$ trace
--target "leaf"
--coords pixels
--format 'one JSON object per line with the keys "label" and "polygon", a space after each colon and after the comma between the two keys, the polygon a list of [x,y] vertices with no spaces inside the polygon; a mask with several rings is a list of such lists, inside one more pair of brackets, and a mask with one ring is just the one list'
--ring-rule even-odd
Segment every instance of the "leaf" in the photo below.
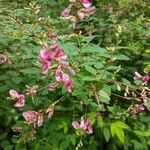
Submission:
{"label": "leaf", "polygon": [[126,124],[120,121],[116,121],[115,124],[119,127],[125,129],[129,128]]}
{"label": "leaf", "polygon": [[149,131],[144,131],[136,130],[133,132],[139,136],[148,137],[150,137],[150,131],[148,132]]}
{"label": "leaf", "polygon": [[82,42],[87,42],[88,43],[92,40],[93,40],[95,36],[82,36],[82,40],[81,38]]}
{"label": "leaf", "polygon": [[96,78],[91,76],[86,76],[82,78],[82,80],[87,81],[96,81]]}
{"label": "leaf", "polygon": [[59,149],[61,150],[65,150],[69,147],[70,143],[70,140],[66,140],[62,141],[62,143],[60,145]]}
{"label": "leaf", "polygon": [[96,53],[97,52],[99,54],[103,54],[107,53],[107,50],[98,46],[99,45],[93,44],[85,44],[82,48],[82,52],[87,53]]}
{"label": "leaf", "polygon": [[77,48],[76,43],[70,42],[66,42],[68,43],[63,43],[62,45],[62,49],[68,53],[69,53],[69,55],[73,56],[77,56],[79,54],[78,50],[78,46]]}
{"label": "leaf", "polygon": [[12,78],[12,81],[17,84],[19,84],[22,80],[23,79],[19,77],[16,77]]}
{"label": "leaf", "polygon": [[70,138],[71,143],[74,145],[76,144],[76,139],[75,135],[71,135]]}
{"label": "leaf", "polygon": [[112,136],[114,137],[116,135],[122,144],[123,143],[124,143],[125,138],[124,131],[123,129],[127,129],[128,127],[126,124],[120,121],[115,121],[117,122],[112,123],[110,127]]}
{"label": "leaf", "polygon": [[8,134],[7,132],[0,134],[0,140],[2,140],[6,138]]}
{"label": "leaf", "polygon": [[140,121],[145,123],[149,123],[150,121],[150,116],[146,116],[141,118],[140,117]]}
{"label": "leaf", "polygon": [[104,128],[103,129],[103,134],[106,141],[107,142],[109,142],[110,136],[110,132],[108,128],[106,127]]}
{"label": "leaf", "polygon": [[100,116],[98,116],[98,126],[102,128],[104,126],[104,122],[102,117]]}
{"label": "leaf", "polygon": [[87,71],[94,75],[96,75],[97,72],[96,71],[93,67],[89,66],[86,65],[85,68]]}
{"label": "leaf", "polygon": [[98,62],[97,61],[94,65],[94,67],[98,69],[102,69],[104,66],[102,63]]}
{"label": "leaf", "polygon": [[19,71],[25,74],[39,74],[40,72],[41,71],[37,68],[33,67],[33,68],[22,69]]}
{"label": "leaf", "polygon": [[98,92],[99,101],[100,99],[101,102],[108,103],[110,101],[110,97],[109,96],[105,91],[101,90]]}
{"label": "leaf", "polygon": [[110,127],[111,133],[113,137],[115,136],[116,132],[116,127],[115,123],[112,123]]}
{"label": "leaf", "polygon": [[126,61],[131,59],[125,55],[115,55],[116,59],[119,60],[126,60]]}
{"label": "leaf", "polygon": [[122,80],[126,85],[131,86],[131,82],[124,78],[122,78]]}
{"label": "leaf", "polygon": [[125,137],[123,129],[118,127],[116,131],[116,134],[121,143],[124,143]]}

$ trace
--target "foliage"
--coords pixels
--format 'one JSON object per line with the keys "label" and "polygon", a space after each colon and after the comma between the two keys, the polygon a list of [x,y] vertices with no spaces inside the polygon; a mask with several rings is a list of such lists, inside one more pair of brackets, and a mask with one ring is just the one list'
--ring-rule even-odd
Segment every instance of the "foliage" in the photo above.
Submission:
{"label": "foliage", "polygon": [[[91,150],[102,149],[111,150],[121,149],[148,150],[150,146],[150,123],[149,111],[150,109],[150,92],[149,85],[150,79],[149,75],[150,69],[150,53],[148,40],[149,34],[148,2],[141,0],[123,0],[121,1],[93,0],[91,5],[96,7],[95,13],[88,17],[78,19],[74,28],[71,27],[72,22],[71,18],[64,19],[61,15],[64,9],[68,7],[69,1],[43,0],[14,1],[8,0],[0,0],[0,68],[1,72],[0,77],[0,140],[0,148],[5,150],[18,149],[30,149],[63,150],[82,149]],[[60,62],[57,58],[53,59],[52,65],[47,75],[41,73],[41,69],[42,61],[38,58],[43,46],[45,49],[45,43],[52,47],[55,42],[60,44],[63,51],[68,57],[68,59],[62,59],[69,62],[69,67],[62,69],[69,77],[73,82],[73,89],[71,93],[67,88],[65,81],[59,81],[59,85],[55,90],[51,91],[49,86],[57,80],[55,73],[56,67]],[[35,110],[36,122],[28,122],[21,113]],[[20,100],[19,94],[25,95],[25,106],[20,109],[14,107],[14,99]],[[37,127],[39,117],[44,116],[44,121],[42,127]],[[15,98],[8,93],[12,88],[18,92]],[[72,14],[75,15],[81,6],[71,8]],[[54,41],[49,33],[58,38]],[[62,60],[60,56],[59,60]]]}

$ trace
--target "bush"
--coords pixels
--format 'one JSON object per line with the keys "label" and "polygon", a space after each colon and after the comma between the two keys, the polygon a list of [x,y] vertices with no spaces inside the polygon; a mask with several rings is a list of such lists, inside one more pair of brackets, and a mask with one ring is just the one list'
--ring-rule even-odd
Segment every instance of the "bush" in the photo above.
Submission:
{"label": "bush", "polygon": [[149,136],[150,138],[150,119],[149,115],[150,105],[150,92],[149,85],[150,77],[149,75],[150,69],[148,41],[149,35],[148,10],[146,1],[141,0],[137,1],[133,0],[113,1],[100,1],[96,0],[91,3],[87,1],[79,2],[53,1],[34,0],[22,1],[0,0],[1,5],[0,16],[0,67],[1,71],[0,80],[0,119],[1,123],[0,128],[0,148],[5,150],[18,149],[29,149],[64,150],[79,149],[94,150],[99,149],[103,150],[112,149],[112,150],[121,149],[148,150],[150,145]]}

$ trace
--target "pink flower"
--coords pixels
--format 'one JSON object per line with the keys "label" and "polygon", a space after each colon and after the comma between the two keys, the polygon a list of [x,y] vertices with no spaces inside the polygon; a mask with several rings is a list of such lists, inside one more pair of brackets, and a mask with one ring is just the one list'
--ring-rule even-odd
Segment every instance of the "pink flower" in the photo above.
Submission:
{"label": "pink flower", "polygon": [[74,129],[79,129],[80,125],[78,121],[74,121],[73,120],[72,125]]}
{"label": "pink flower", "polygon": [[32,124],[36,127],[36,124],[39,128],[40,127],[43,125],[43,115],[42,115],[39,113],[35,111],[26,111],[28,112],[23,112],[22,114],[24,118],[27,123]]}
{"label": "pink flower", "polygon": [[85,132],[89,134],[92,134],[93,133],[93,129],[90,122],[89,118],[85,120],[83,118],[82,120],[78,122],[79,121],[73,121],[72,124],[73,128],[77,129],[81,129],[84,133]]}
{"label": "pink flower", "polygon": [[20,108],[24,107],[25,103],[25,96],[23,94],[19,94],[14,90],[10,90],[9,93],[11,97],[11,99],[15,100],[17,102],[13,105],[15,106],[13,107]]}
{"label": "pink flower", "polygon": [[25,119],[28,123],[33,123],[37,121],[37,117],[38,113],[35,111],[26,111],[28,112],[23,112],[22,114]]}
{"label": "pink flower", "polygon": [[80,19],[80,20],[84,19],[85,15],[84,11],[81,10],[83,9],[80,10],[77,12],[78,16]]}
{"label": "pink flower", "polygon": [[144,83],[146,86],[150,80],[150,76],[146,75],[145,76],[144,75],[142,79]]}
{"label": "pink flower", "polygon": [[67,82],[68,80],[69,82],[69,78],[68,74],[66,74],[62,71],[59,69],[57,69],[55,74],[56,78],[56,81],[63,83]]}
{"label": "pink flower", "polygon": [[55,82],[50,84],[49,83],[49,87],[48,85],[50,91],[53,91],[57,88],[58,84],[59,83]]}
{"label": "pink flower", "polygon": [[17,98],[18,99],[19,98],[19,94],[14,90],[10,90],[9,93],[11,97],[11,98],[16,99]]}
{"label": "pink flower", "polygon": [[67,91],[71,93],[72,91],[73,80],[68,80],[65,84],[65,85],[67,89]]}
{"label": "pink flower", "polygon": [[85,17],[89,17],[90,16],[94,13],[95,13],[95,9],[96,9],[94,5],[93,7],[85,8],[81,9],[77,12],[78,16],[80,19],[81,20],[85,18]]}
{"label": "pink flower", "polygon": [[135,114],[136,114],[141,111],[144,111],[145,109],[144,105],[143,104],[139,105],[140,104],[134,104],[136,105],[131,105],[128,109],[128,110],[131,114],[135,116]]}
{"label": "pink flower", "polygon": [[87,8],[85,10],[85,15],[88,17],[92,15],[94,13],[95,13],[96,8],[95,7],[95,6]]}
{"label": "pink flower", "polygon": [[68,17],[71,11],[71,9],[72,8],[69,7],[65,8],[66,9],[62,12],[61,16],[64,17]]}
{"label": "pink flower", "polygon": [[39,56],[39,58],[42,63],[42,72],[43,74],[47,74],[50,68],[53,61],[55,60],[59,62],[59,64],[63,64],[61,65],[65,67],[65,66],[69,64],[66,62],[67,56],[61,49],[60,45],[58,44],[52,49],[51,50],[47,44],[46,46],[45,44],[44,49],[41,50]]}
{"label": "pink flower", "polygon": [[65,73],[62,71],[61,70],[59,67],[56,71],[55,75],[56,79],[56,81],[57,81],[65,85],[68,91],[68,92],[72,92],[72,86],[73,82],[74,81],[70,80],[69,75]]}
{"label": "pink flower", "polygon": [[55,48],[55,50],[54,55],[56,59],[58,58],[63,59],[67,59],[67,55],[61,50],[61,47],[58,43]]}
{"label": "pink flower", "polygon": [[139,80],[143,81],[144,85],[147,85],[150,80],[150,76],[147,75],[147,72],[145,76],[140,75],[136,70],[135,75],[133,78],[135,80]]}
{"label": "pink flower", "polygon": [[54,111],[54,106],[50,106],[46,111],[47,114],[48,112],[48,119],[51,119],[52,115],[53,117]]}
{"label": "pink flower", "polygon": [[49,69],[50,69],[53,58],[54,60],[53,52],[49,49],[48,45],[47,47],[46,45],[44,49],[40,51],[39,58],[42,63],[42,72],[43,74],[47,74]]}
{"label": "pink flower", "polygon": [[89,8],[91,5],[90,0],[80,0],[80,1],[85,8]]}

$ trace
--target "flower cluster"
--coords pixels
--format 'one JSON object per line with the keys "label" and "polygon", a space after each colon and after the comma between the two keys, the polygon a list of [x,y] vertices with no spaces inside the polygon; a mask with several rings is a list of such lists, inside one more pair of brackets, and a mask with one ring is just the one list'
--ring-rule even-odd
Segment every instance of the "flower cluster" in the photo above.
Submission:
{"label": "flower cluster", "polygon": [[[40,60],[42,64],[42,73],[47,75],[50,68],[51,70],[53,63],[55,63],[52,71],[55,72],[51,75],[54,75],[55,79],[55,82],[50,84],[46,87],[49,87],[50,90],[54,90],[55,88],[61,84],[63,84],[66,88],[68,92],[72,92],[72,88],[73,80],[72,81],[67,73],[68,71],[74,74],[74,72],[69,65],[68,61],[67,60],[67,55],[63,52],[59,43],[58,44],[57,36],[51,32],[47,32],[48,36],[51,40],[52,41],[52,45],[51,48],[48,44],[44,44],[44,48],[40,51],[40,53],[38,57]],[[32,124],[34,128],[39,127],[41,127],[43,124],[43,118],[44,114],[48,114],[48,118],[50,119],[53,115],[54,111],[54,107],[57,101],[51,105],[46,109],[41,112],[31,111],[27,111],[22,113],[22,115],[27,123],[30,124]],[[19,108],[23,108],[25,104],[25,96],[22,94],[20,94],[16,91],[11,89],[9,92],[10,96],[10,98],[14,103],[15,101],[14,107]],[[26,85],[27,89],[26,90],[26,95],[28,96],[32,96],[36,94],[38,90],[38,86],[36,86],[30,87]]]}
{"label": "flower cluster", "polygon": [[25,120],[28,124],[33,124],[34,127],[39,126],[37,127],[41,127],[43,124],[43,114],[35,111],[26,111],[28,112],[23,112],[22,114]]}
{"label": "flower cluster", "polygon": [[49,84],[49,88],[52,92],[53,89],[54,91],[56,87],[60,84],[64,84],[66,87],[67,91],[71,93],[72,92],[72,88],[73,80],[70,79],[68,74],[64,73],[61,69],[60,67],[58,68],[57,69],[55,73],[56,82]]}
{"label": "flower cluster", "polygon": [[39,56],[39,58],[42,63],[42,72],[43,74],[47,74],[51,66],[53,61],[55,60],[56,61],[61,65],[67,66],[68,64],[68,62],[64,61],[67,59],[67,55],[62,51],[60,45],[58,44],[54,45],[56,46],[52,48],[50,48],[47,43],[45,46],[44,44],[44,49],[41,50]]}
{"label": "flower cluster", "polygon": [[74,129],[79,129],[84,133],[92,134],[93,133],[93,129],[91,125],[90,120],[89,118],[85,119],[87,120],[81,119],[81,121],[74,121],[73,120],[72,125]]}
{"label": "flower cluster", "polygon": [[142,105],[136,104],[135,105],[131,105],[128,109],[128,110],[134,117],[138,112],[142,111],[146,110],[145,109],[144,105],[140,104]]}
{"label": "flower cluster", "polygon": [[14,90],[10,90],[9,92],[10,96],[11,99],[15,102],[14,107],[19,108],[20,108],[24,107],[25,103],[25,96],[22,94],[18,94],[18,92]]}
{"label": "flower cluster", "polygon": [[146,71],[146,75],[142,76],[141,74],[136,71],[135,73],[134,80],[141,80],[145,86],[146,85],[147,85],[150,80],[150,75],[149,77]]}
{"label": "flower cluster", "polygon": [[[63,19],[67,19],[70,20],[71,24],[72,27],[75,28],[76,24],[78,21],[90,16],[95,12],[95,6],[90,6],[92,5],[90,1],[91,0],[70,0],[70,3],[68,7],[64,9],[64,10],[61,15]],[[75,6],[78,8],[76,9],[80,8],[79,9],[78,11],[77,9],[77,13],[73,15],[69,13],[71,13],[71,8],[73,7]],[[84,7],[81,7],[82,6]]]}
{"label": "flower cluster", "polygon": [[[74,73],[70,66],[69,65],[68,60],[67,62],[67,57],[66,53],[63,52],[59,43],[58,44],[57,36],[54,34],[50,32],[47,32],[48,35],[52,42],[52,46],[51,47],[47,44],[44,45],[44,49],[41,50],[39,56],[39,58],[42,64],[42,72],[43,74],[47,74],[50,68],[52,68],[53,62],[55,62],[56,70],[54,71],[55,73],[55,77],[56,81],[54,83],[50,83],[49,85],[49,89],[51,90],[55,90],[58,85],[61,84],[65,85],[68,92],[72,92],[72,88],[73,80],[70,79],[68,74],[66,73],[64,73],[68,71],[72,73]],[[64,72],[63,70],[65,70],[66,71]]]}

